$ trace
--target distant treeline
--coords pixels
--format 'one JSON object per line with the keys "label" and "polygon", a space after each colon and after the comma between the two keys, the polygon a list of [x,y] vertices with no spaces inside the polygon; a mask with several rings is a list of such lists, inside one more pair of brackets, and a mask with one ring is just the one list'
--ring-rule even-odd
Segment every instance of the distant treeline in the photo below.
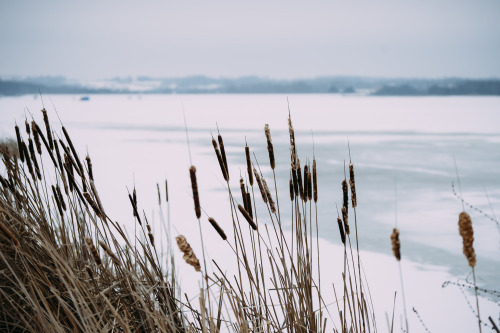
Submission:
{"label": "distant treeline", "polygon": [[97,83],[88,83],[69,81],[63,77],[39,77],[18,79],[0,80],[0,96],[11,96],[42,93],[49,94],[169,94],[175,93],[180,94],[274,94],[278,93],[289,94],[300,93],[349,94],[387,96],[430,96],[467,95],[500,95],[500,79],[486,79],[482,80],[474,79],[447,78],[443,79],[401,79],[350,77],[320,77],[311,79],[289,80],[280,80],[257,77],[223,78],[214,78],[202,76],[190,76],[192,77],[174,78],[131,77],[104,80]]}

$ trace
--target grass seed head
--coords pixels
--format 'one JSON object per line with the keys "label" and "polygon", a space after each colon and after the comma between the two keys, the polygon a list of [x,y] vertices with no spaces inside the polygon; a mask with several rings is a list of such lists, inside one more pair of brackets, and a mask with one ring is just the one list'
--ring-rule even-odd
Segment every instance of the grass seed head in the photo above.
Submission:
{"label": "grass seed head", "polygon": [[188,264],[194,267],[195,270],[199,272],[201,269],[199,261],[193,251],[190,245],[187,241],[185,237],[182,235],[180,235],[176,237],[177,244],[179,248],[184,254],[183,258],[186,262]]}
{"label": "grass seed head", "polygon": [[462,236],[463,244],[463,252],[468,261],[470,267],[474,267],[476,263],[476,256],[475,251],[473,247],[474,235],[471,218],[469,214],[465,212],[461,212],[459,215],[459,223],[458,221],[460,235]]}
{"label": "grass seed head", "polygon": [[399,235],[399,230],[396,228],[394,228],[390,238],[391,238],[392,247],[393,253],[398,262],[399,261],[401,260],[400,244]]}

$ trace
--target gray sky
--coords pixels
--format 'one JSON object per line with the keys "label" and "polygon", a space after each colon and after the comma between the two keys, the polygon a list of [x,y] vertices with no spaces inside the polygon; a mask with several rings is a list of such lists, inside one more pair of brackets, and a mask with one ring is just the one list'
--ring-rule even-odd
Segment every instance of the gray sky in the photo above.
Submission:
{"label": "gray sky", "polygon": [[105,78],[116,76],[143,75],[172,77],[199,74],[214,76],[230,76],[255,75],[279,78],[289,78],[340,75],[422,77],[460,76],[465,77],[500,77],[500,0],[430,0],[408,1],[401,0],[315,1],[221,1],[217,0],[205,1],[38,1],[1,1],[0,6],[0,76],[21,75],[62,75],[79,79]]}

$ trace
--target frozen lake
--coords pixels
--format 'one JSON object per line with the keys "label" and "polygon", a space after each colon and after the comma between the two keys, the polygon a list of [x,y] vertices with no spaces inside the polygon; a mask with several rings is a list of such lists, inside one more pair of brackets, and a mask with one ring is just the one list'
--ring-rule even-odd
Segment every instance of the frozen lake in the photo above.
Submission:
{"label": "frozen lake", "polygon": [[[337,225],[335,204],[341,205],[341,182],[344,177],[344,162],[349,163],[348,140],[355,166],[358,203],[357,217],[361,249],[392,256],[389,237],[396,220],[401,233],[402,256],[416,264],[438,266],[451,277],[465,279],[470,271],[462,252],[462,243],[458,231],[458,215],[463,207],[452,191],[452,182],[457,183],[454,163],[456,159],[464,199],[490,216],[500,211],[500,97],[377,97],[326,95],[290,95],[290,107],[301,161],[312,160],[313,144],[318,166],[319,199],[318,206],[320,237],[333,244],[340,244]],[[126,188],[137,187],[139,205],[148,213],[157,211],[156,183],[168,178],[172,222],[178,232],[186,234],[196,249],[198,237],[192,205],[188,168],[190,164],[183,119],[183,108],[187,119],[193,164],[197,167],[201,205],[224,226],[230,229],[230,215],[225,187],[211,143],[211,133],[217,134],[216,121],[224,139],[232,185],[238,194],[240,172],[244,175],[246,170],[244,152],[245,139],[256,155],[266,178],[271,177],[264,133],[264,124],[269,124],[276,152],[278,192],[280,196],[282,220],[289,218],[290,206],[288,193],[289,167],[288,107],[286,95],[94,95],[86,103],[79,100],[80,96],[54,95],[43,98],[54,126],[57,120],[50,97],[82,156],[87,149],[92,159],[97,186],[109,216],[132,229],[133,221]],[[499,274],[500,230],[497,223],[467,206],[474,228],[478,283],[485,288],[500,290]],[[0,137],[14,137],[13,122],[24,123],[25,107],[41,122],[41,100],[32,96],[0,98]],[[218,249],[207,252],[216,258]]]}

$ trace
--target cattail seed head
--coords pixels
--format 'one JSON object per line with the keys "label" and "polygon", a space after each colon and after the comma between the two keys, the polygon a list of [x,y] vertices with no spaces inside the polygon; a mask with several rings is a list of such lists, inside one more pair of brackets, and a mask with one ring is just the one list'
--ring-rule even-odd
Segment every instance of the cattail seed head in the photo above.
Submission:
{"label": "cattail seed head", "polygon": [[28,135],[30,135],[31,131],[30,130],[30,126],[27,120],[25,120],[25,128]]}
{"label": "cattail seed head", "polygon": [[223,175],[224,180],[228,181],[229,179],[226,167],[216,141],[212,137],[212,141],[215,152]]}
{"label": "cattail seed head", "polygon": [[398,262],[399,261],[401,260],[400,245],[399,234],[399,230],[396,228],[394,228],[392,233],[391,236],[391,240],[393,253]]}
{"label": "cattail seed head", "polygon": [[129,199],[131,203],[133,210],[133,216],[137,218],[140,225],[142,226],[142,222],[138,213],[137,207],[137,203],[136,200],[134,200],[133,196],[129,194]]}
{"label": "cattail seed head", "polygon": [[304,191],[304,201],[308,202],[307,201],[309,197],[308,192],[309,187],[308,186],[308,166],[307,163],[304,167],[304,180],[303,178],[304,183],[303,187]]}
{"label": "cattail seed head", "polygon": [[347,182],[345,178],[342,182],[343,201],[343,207],[348,207],[348,191]]}
{"label": "cattail seed head", "polygon": [[59,149],[59,147],[56,140],[53,141],[53,142],[56,153],[57,160],[58,162],[59,168],[61,171],[62,173],[63,167],[61,157]]}
{"label": "cattail seed head", "polygon": [[148,222],[146,225],[148,233],[148,236],[152,245],[154,246],[154,237],[151,231],[151,228]]}
{"label": "cattail seed head", "polygon": [[253,220],[253,212],[252,205],[251,196],[249,192],[246,193],[246,198],[248,210],[247,210],[250,216]]}
{"label": "cattail seed head", "polygon": [[290,198],[292,202],[294,199],[294,190],[292,178],[290,178],[289,182]]}
{"label": "cattail seed head", "polygon": [[118,258],[109,248],[104,242],[100,241],[99,240],[99,244],[116,265],[121,266],[121,263]]}
{"label": "cattail seed head", "polygon": [[265,126],[265,133],[267,141],[267,147],[269,155],[270,165],[273,170],[275,169],[275,159],[273,146],[270,131],[269,126],[267,123]]}
{"label": "cattail seed head", "polygon": [[92,208],[96,214],[97,216],[101,217],[101,212],[98,206],[94,200],[92,198],[89,192],[83,192],[83,195],[84,197]]}
{"label": "cattail seed head", "polygon": [[357,201],[355,184],[355,180],[353,163],[349,163],[349,168],[350,178],[349,182],[351,191],[351,196],[352,206],[353,208],[357,207]]}
{"label": "cattail seed head", "polygon": [[342,221],[338,216],[337,220],[340,234],[342,243],[345,244],[345,234],[343,225]]}
{"label": "cattail seed head", "polygon": [[291,167],[292,177],[292,179],[294,191],[295,196],[299,196],[298,182],[297,177],[297,172],[293,164]]}
{"label": "cattail seed head", "polygon": [[183,235],[180,235],[176,237],[176,240],[179,248],[184,254],[183,258],[186,262],[188,264],[194,267],[197,272],[201,271],[200,263],[186,239]]}
{"label": "cattail seed head", "polygon": [[168,194],[168,184],[167,180],[165,180],[165,184],[166,196],[166,201],[168,204],[169,199]]}
{"label": "cattail seed head", "polygon": [[255,178],[257,182],[259,189],[261,193],[262,198],[265,204],[266,202],[267,204],[267,196],[264,188],[260,177],[258,173],[254,167],[253,171],[254,171]]}
{"label": "cattail seed head", "polygon": [[34,168],[34,169],[39,180],[41,180],[41,175],[39,167],[37,161],[35,153],[34,148],[33,142],[31,138],[29,138],[28,143],[29,143],[28,145],[32,162],[33,162]]}
{"label": "cattail seed head", "polygon": [[[35,125],[36,132],[43,143],[55,167],[56,165],[57,167],[57,163],[53,155],[52,150],[43,133],[38,125],[39,124],[34,123]],[[52,141],[49,142],[52,143]]]}
{"label": "cattail seed head", "polygon": [[33,135],[33,140],[34,138],[36,148],[39,155],[41,155],[42,154],[41,145],[39,134],[35,121],[32,121],[31,124]]}
{"label": "cattail seed head", "polygon": [[21,160],[24,164],[24,151],[22,147],[22,141],[21,139],[19,127],[16,124],[15,126],[16,137],[17,141],[19,154]]}
{"label": "cattail seed head", "polygon": [[63,133],[69,145],[72,152],[78,168],[78,172],[81,177],[83,177],[84,176],[82,164],[81,163],[75,148],[69,135],[67,131],[63,125],[62,127]]}
{"label": "cattail seed head", "polygon": [[43,118],[46,129],[47,135],[47,141],[48,139],[50,149],[53,150],[54,148],[53,143],[50,126],[48,117],[47,112],[45,108],[44,107],[41,111],[43,115]]}
{"label": "cattail seed head", "polygon": [[85,160],[86,160],[88,172],[89,178],[92,182],[94,180],[92,167],[92,163],[90,158],[88,154],[87,153]]}
{"label": "cattail seed head", "polygon": [[53,194],[54,199],[58,208],[58,210],[61,216],[63,216],[63,212],[62,205],[59,198],[57,191],[53,185],[51,187]]}
{"label": "cattail seed head", "polygon": [[272,213],[276,213],[276,209],[275,204],[272,197],[271,193],[268,187],[267,183],[263,177],[262,180],[261,178],[264,188]]}
{"label": "cattail seed head", "polygon": [[318,189],[317,178],[316,161],[317,160],[313,159],[313,192],[314,202],[317,202],[318,198]]}
{"label": "cattail seed head", "polygon": [[227,176],[226,182],[227,181],[229,180],[229,171],[227,161],[224,144],[223,141],[222,137],[219,133],[218,138],[218,140],[220,148],[220,153],[221,151],[222,158],[226,172]]}
{"label": "cattail seed head", "polygon": [[93,243],[91,238],[87,237],[85,239],[87,246],[87,247],[91,253],[95,261],[98,266],[102,266],[102,262],[100,258],[99,254]]}
{"label": "cattail seed head", "polygon": [[189,170],[190,172],[191,183],[192,187],[193,197],[195,209],[196,216],[199,220],[201,216],[201,209],[199,199],[199,195],[197,182],[196,175],[196,170],[195,166],[191,166]]}
{"label": "cattail seed head", "polygon": [[308,189],[307,194],[308,192],[308,197],[309,201],[311,201],[313,197],[312,182],[312,177],[310,172],[308,172],[307,175],[307,183]]}
{"label": "cattail seed head", "polygon": [[253,187],[253,178],[251,162],[250,155],[250,151],[248,146],[246,144],[245,149],[245,151],[247,167],[248,179],[251,187],[252,185]]}
{"label": "cattail seed head", "polygon": [[300,162],[299,158],[296,159],[297,165],[297,180],[299,189],[299,193],[302,200],[304,200],[304,191],[303,187],[301,171]]}
{"label": "cattail seed head", "polygon": [[28,169],[34,180],[35,176],[35,175],[32,164],[31,163],[30,154],[26,145],[24,141],[23,140],[22,145],[23,149],[25,158],[25,161],[28,167]]}
{"label": "cattail seed head", "polygon": [[242,204],[238,204],[238,208],[241,213],[245,218],[249,224],[252,228],[253,230],[257,230],[257,226],[253,220],[250,216],[249,214],[244,208],[244,207],[240,205]]}
{"label": "cattail seed head", "polygon": [[64,211],[66,211],[66,205],[60,189],[59,185],[56,185],[56,189],[58,197]]}
{"label": "cattail seed head", "polygon": [[348,222],[348,218],[347,207],[342,207],[342,216],[345,228],[345,232],[348,236],[350,233],[350,228]]}
{"label": "cattail seed head", "polygon": [[242,202],[243,200],[245,210],[249,211],[246,198],[246,193],[245,186],[243,178],[240,178],[240,187],[242,198]]}
{"label": "cattail seed head", "polygon": [[295,164],[296,154],[295,142],[294,129],[292,123],[291,118],[289,115],[288,122],[289,127],[290,143],[291,155],[292,159],[292,163]]}
{"label": "cattail seed head", "polygon": [[218,224],[215,220],[214,218],[210,217],[209,216],[208,220],[212,226],[217,232],[222,239],[225,240],[228,238],[223,230]]}
{"label": "cattail seed head", "polygon": [[475,251],[473,247],[474,236],[471,218],[470,218],[469,214],[465,212],[461,212],[459,215],[459,223],[458,221],[460,235],[462,236],[463,244],[463,252],[468,261],[470,267],[474,267],[476,263],[476,258]]}

